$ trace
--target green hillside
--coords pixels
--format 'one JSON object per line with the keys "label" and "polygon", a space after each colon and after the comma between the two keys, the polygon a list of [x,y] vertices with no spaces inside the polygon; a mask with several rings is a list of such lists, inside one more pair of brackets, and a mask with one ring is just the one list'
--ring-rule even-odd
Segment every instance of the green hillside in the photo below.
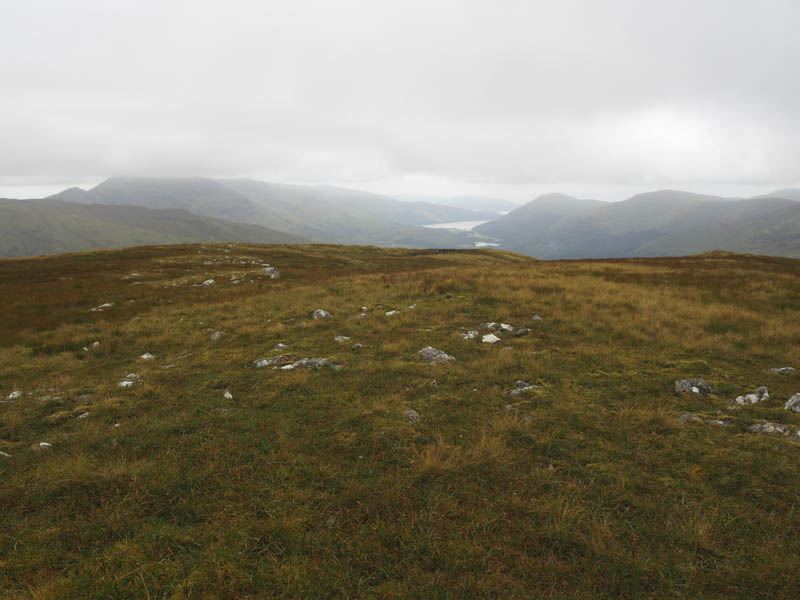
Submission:
{"label": "green hillside", "polygon": [[321,242],[417,247],[471,247],[482,237],[471,234],[424,228],[422,224],[491,218],[492,214],[485,211],[474,211],[425,202],[405,202],[370,193],[325,186],[318,187],[269,183],[248,179],[112,177],[90,190],[66,190],[53,198],[65,197],[76,202],[145,206],[151,208],[182,208],[200,215],[256,224]]}
{"label": "green hillside", "polygon": [[229,222],[224,220],[197,216],[185,210],[159,210],[130,206],[85,205],[57,200],[0,200],[0,257],[12,257],[153,244],[232,241],[266,243],[299,243],[305,241],[302,237],[271,230],[260,226]]}
{"label": "green hillside", "polygon": [[664,190],[636,195],[622,202],[608,203],[577,199],[558,194],[540,197],[501,218],[477,227],[476,231],[500,241],[501,247],[541,258],[594,258],[648,256],[677,256],[719,250],[800,257],[800,202],[791,199],[771,197],[736,200],[672,190]]}
{"label": "green hillside", "polygon": [[[305,245],[196,244],[136,248],[0,261],[0,294],[6,315],[0,328],[0,598],[88,598],[797,598],[799,591],[800,521],[797,517],[800,470],[800,414],[783,407],[800,389],[800,371],[772,372],[777,367],[800,367],[800,260],[719,253],[672,259],[539,261],[506,252],[421,250]],[[674,381],[703,377],[711,393],[678,392]],[[453,358],[430,364],[419,352],[430,345]],[[753,404],[733,400],[767,386]],[[277,280],[262,272],[265,262],[281,270]],[[499,342],[481,342],[491,331]]]}

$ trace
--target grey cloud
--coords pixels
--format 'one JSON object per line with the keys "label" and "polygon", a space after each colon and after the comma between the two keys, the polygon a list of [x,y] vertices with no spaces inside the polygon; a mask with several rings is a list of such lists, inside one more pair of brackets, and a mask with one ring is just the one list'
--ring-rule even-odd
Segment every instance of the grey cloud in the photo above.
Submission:
{"label": "grey cloud", "polygon": [[672,187],[767,188],[799,183],[800,113],[798,109],[800,42],[794,30],[800,18],[800,4],[794,1],[713,0],[702,2],[648,0],[443,2],[324,1],[64,2],[33,0],[5,10],[14,17],[0,22],[0,81],[0,187],[91,181],[112,174],[258,176],[282,181],[345,184],[381,191],[428,191],[405,187],[433,182],[443,192],[493,191],[519,196],[558,185],[573,189]]}

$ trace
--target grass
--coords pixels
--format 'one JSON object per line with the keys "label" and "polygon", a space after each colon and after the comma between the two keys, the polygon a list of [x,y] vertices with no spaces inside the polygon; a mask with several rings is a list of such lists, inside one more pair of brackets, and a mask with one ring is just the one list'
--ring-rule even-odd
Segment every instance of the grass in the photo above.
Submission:
{"label": "grass", "polygon": [[[23,390],[26,396],[0,408],[0,466],[0,598],[278,598],[295,597],[454,598],[757,598],[798,596],[800,445],[784,437],[747,433],[747,424],[768,419],[800,428],[800,416],[781,409],[786,398],[800,390],[800,376],[767,374],[765,368],[796,364],[800,334],[800,261],[720,253],[676,259],[541,262],[497,251],[440,252],[330,246],[185,245],[105,251],[0,262],[0,393]],[[253,360],[278,354],[327,357],[344,368],[286,371],[252,368]],[[457,335],[491,320],[534,329],[531,334],[491,346]],[[721,391],[719,396],[676,396],[671,381],[701,376]],[[729,411],[730,398],[767,384],[772,399],[762,404]],[[454,363],[423,365],[414,353],[429,344],[457,357]],[[733,419],[730,427],[676,423],[682,412]],[[545,387],[514,399],[502,396],[519,378]],[[279,267],[282,279],[270,280],[259,274],[262,261]],[[143,382],[125,390],[116,385],[130,371],[141,375]],[[309,319],[316,307],[332,312],[331,320]],[[415,426],[402,416],[412,407],[422,418]],[[115,305],[104,312],[86,312],[107,301]],[[193,285],[210,277],[217,282],[208,288]],[[335,335],[351,336],[349,344],[334,342]],[[290,347],[280,352],[270,350],[279,341]]]}

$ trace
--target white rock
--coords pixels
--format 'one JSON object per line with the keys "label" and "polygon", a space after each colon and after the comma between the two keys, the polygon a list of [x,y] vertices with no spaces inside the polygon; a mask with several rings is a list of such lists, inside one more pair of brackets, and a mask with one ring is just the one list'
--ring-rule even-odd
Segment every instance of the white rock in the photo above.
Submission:
{"label": "white rock", "polygon": [[257,368],[263,368],[271,365],[277,362],[287,361],[288,357],[281,355],[278,356],[268,357],[264,358],[254,361],[254,366]]}
{"label": "white rock", "polygon": [[115,303],[105,303],[100,305],[89,310],[89,312],[101,312],[108,308],[113,307]]}
{"label": "white rock", "polygon": [[214,279],[209,279],[204,281],[199,285],[207,287],[212,285],[216,282],[215,281]]}
{"label": "white rock", "polygon": [[489,329],[492,330],[496,329],[498,327],[498,323],[494,322],[489,322],[484,324],[484,327]]}
{"label": "white rock", "polygon": [[503,323],[501,323],[499,327],[501,331],[508,332],[513,332],[514,330],[513,326],[509,324]]}
{"label": "white rock", "polygon": [[503,341],[499,337],[492,333],[485,335],[482,338],[482,342],[485,343],[490,343],[492,344]]}
{"label": "white rock", "polygon": [[23,392],[19,390],[15,390],[10,393],[6,398],[6,400],[10,400],[11,401],[16,400],[22,397],[23,396]]}
{"label": "white rock", "polygon": [[343,343],[350,341],[351,338],[347,336],[340,335],[336,335],[334,338],[336,342]]}
{"label": "white rock", "polygon": [[148,352],[147,352],[140,356],[140,359],[145,360],[151,360],[155,358],[156,357],[152,354]]}
{"label": "white rock", "polygon": [[287,344],[278,342],[271,348],[274,350],[281,351],[279,350],[284,350],[288,348]]}
{"label": "white rock", "polygon": [[534,315],[531,320],[534,321],[542,321],[542,317],[539,315]]}
{"label": "white rock", "polygon": [[767,372],[774,373],[784,373],[782,374],[795,372],[796,369],[792,367],[782,367],[770,368],[766,370]]}
{"label": "white rock", "polygon": [[386,316],[390,316],[398,313],[400,311],[396,310],[390,310],[385,313]]}
{"label": "white rock", "polygon": [[224,398],[228,400],[233,400],[233,396],[230,391],[226,390],[223,395]]}
{"label": "white rock", "polygon": [[789,435],[790,430],[788,425],[770,422],[766,422],[764,423],[756,423],[748,426],[747,431],[754,433],[777,433],[783,435]]}
{"label": "white rock", "polygon": [[415,310],[416,308],[416,304],[411,304],[413,305],[409,305],[408,308],[410,310]]}
{"label": "white rock", "polygon": [[436,364],[448,361],[455,361],[454,357],[442,351],[430,346],[427,346],[420,350],[416,353],[426,362]]}
{"label": "white rock", "polygon": [[53,446],[49,443],[47,442],[39,442],[39,447],[49,447]]}
{"label": "white rock", "polygon": [[762,386],[757,389],[756,392],[737,397],[734,402],[741,405],[750,404],[754,404],[765,401],[769,399],[769,395],[766,387]]}
{"label": "white rock", "polygon": [[691,389],[691,392],[697,394],[701,393],[700,392],[699,388],[695,386],[694,385]]}
{"label": "white rock", "polygon": [[313,312],[312,317],[314,319],[326,319],[331,317],[332,316],[329,312],[322,309],[317,309]]}
{"label": "white rock", "polygon": [[404,411],[403,416],[411,422],[415,424],[420,422],[421,418],[418,412],[412,409]]}
{"label": "white rock", "polygon": [[1,451],[0,452],[0,456],[4,457],[5,458],[11,458],[11,455],[5,452]]}
{"label": "white rock", "polygon": [[210,335],[210,339],[213,341],[217,341],[221,339],[223,335],[221,331],[216,331]]}
{"label": "white rock", "polygon": [[81,420],[88,418],[90,415],[90,413],[88,412],[84,412],[77,416],[76,419]]}
{"label": "white rock", "polygon": [[479,335],[479,332],[475,330],[471,330],[461,334],[461,337],[466,340],[476,339]]}
{"label": "white rock", "polygon": [[791,397],[787,401],[784,406],[785,410],[788,410],[796,413],[800,413],[800,393],[796,393]]}
{"label": "white rock", "polygon": [[118,385],[123,388],[127,388],[133,386],[141,381],[141,377],[137,374],[133,373],[129,373]]}

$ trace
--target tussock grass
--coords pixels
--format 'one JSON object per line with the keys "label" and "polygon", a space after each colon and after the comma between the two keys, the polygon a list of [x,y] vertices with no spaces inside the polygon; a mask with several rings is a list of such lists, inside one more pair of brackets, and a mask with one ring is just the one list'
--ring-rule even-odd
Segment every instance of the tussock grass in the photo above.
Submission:
{"label": "tussock grass", "polygon": [[[0,475],[0,598],[59,598],[330,597],[445,598],[796,597],[798,588],[800,446],[789,439],[746,432],[752,421],[776,421],[800,428],[800,417],[781,408],[786,398],[800,389],[800,376],[766,374],[767,367],[796,365],[800,341],[800,261],[720,253],[675,259],[540,262],[498,251],[443,252],[332,246],[270,246],[206,244],[106,251],[0,262],[0,296],[7,314],[0,322],[0,394],[23,389],[25,396],[0,410]],[[253,368],[253,360],[276,355],[329,358],[343,369],[281,371]],[[527,337],[506,336],[495,346],[458,336],[491,320],[533,329]],[[722,392],[719,396],[675,396],[671,384],[675,378],[702,376]],[[771,401],[728,411],[729,398],[767,384]],[[432,366],[420,362],[415,352],[428,344],[453,354],[457,362]],[[732,419],[731,426],[677,425],[682,412]],[[517,397],[502,396],[519,379],[545,387]],[[259,274],[261,262],[279,267],[282,277],[272,281]],[[133,371],[143,382],[124,390],[117,383]],[[332,312],[332,319],[310,320],[316,307]],[[417,425],[402,416],[410,408],[422,415]],[[102,312],[86,312],[106,301],[115,305]],[[212,287],[194,286],[213,277]]]}

